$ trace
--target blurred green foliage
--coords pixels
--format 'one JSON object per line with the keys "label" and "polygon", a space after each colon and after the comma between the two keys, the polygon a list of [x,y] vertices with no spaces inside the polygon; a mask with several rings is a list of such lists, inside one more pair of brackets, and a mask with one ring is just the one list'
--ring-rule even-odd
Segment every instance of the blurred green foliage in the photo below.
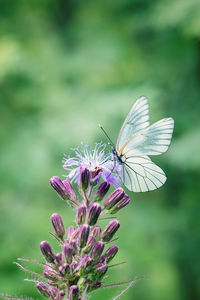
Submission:
{"label": "blurred green foliage", "polygon": [[[121,124],[133,102],[140,94],[149,97],[151,121],[155,121],[164,117],[171,116],[175,118],[175,131],[171,147],[165,155],[153,158],[165,171],[168,177],[167,183],[157,191],[141,194],[130,194],[133,202],[119,214],[121,225],[118,244],[120,249],[116,262],[126,260],[127,264],[111,270],[107,282],[117,282],[131,279],[137,276],[148,276],[127,292],[123,299],[164,300],[196,300],[200,298],[200,264],[199,257],[200,235],[199,200],[200,182],[200,119],[200,5],[199,0],[155,0],[93,1],[67,0],[37,0],[33,1],[19,0],[0,0],[0,7],[0,136],[1,140],[0,155],[1,166],[0,173],[0,254],[0,291],[11,295],[40,297],[32,284],[22,281],[27,276],[12,263],[18,257],[41,259],[39,248],[40,241],[47,239],[53,244],[52,238],[47,233],[51,230],[50,219],[51,213],[58,212],[64,217],[66,227],[72,224],[74,216],[71,210],[51,189],[48,182],[51,176],[64,174],[61,165],[63,153],[71,154],[70,148],[79,145],[81,141],[88,142],[93,146],[95,142],[105,138],[97,127],[100,122],[106,129],[113,140],[116,140]],[[111,299],[122,287],[96,291],[90,299]],[[30,266],[35,270],[40,270],[37,266]]]}

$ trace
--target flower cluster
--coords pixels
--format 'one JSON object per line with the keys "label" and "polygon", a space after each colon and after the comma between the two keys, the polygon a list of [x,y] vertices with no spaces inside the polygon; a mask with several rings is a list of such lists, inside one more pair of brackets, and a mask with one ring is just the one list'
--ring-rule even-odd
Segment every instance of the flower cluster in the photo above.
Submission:
{"label": "flower cluster", "polygon": [[72,181],[79,182],[80,178],[80,172],[82,167],[87,168],[90,172],[90,180],[93,182],[98,182],[101,177],[103,180],[113,184],[116,188],[120,186],[119,182],[119,178],[118,174],[120,173],[121,166],[120,166],[113,162],[112,153],[109,152],[105,155],[105,149],[106,145],[101,142],[96,144],[94,150],[91,150],[90,146],[82,143],[80,147],[74,149],[75,157],[71,158],[72,157],[66,156],[63,160],[63,168],[69,172],[67,177]]}
{"label": "flower cluster", "polygon": [[[91,155],[91,151],[87,150],[84,157],[80,156],[80,151],[75,171],[71,170],[69,174],[71,180],[74,174],[78,187],[76,192],[69,180],[62,180],[56,176],[51,178],[50,183],[62,199],[66,200],[76,210],[76,216],[75,218],[76,226],[71,226],[66,229],[61,216],[55,212],[51,217],[51,221],[54,232],[54,236],[60,244],[60,251],[56,254],[47,240],[40,243],[40,249],[45,259],[45,263],[41,263],[43,266],[43,273],[39,278],[43,280],[35,280],[36,287],[41,294],[47,298],[54,300],[86,300],[91,292],[103,286],[103,281],[109,268],[109,264],[118,252],[118,247],[115,245],[111,245],[114,236],[120,226],[118,219],[113,219],[103,228],[96,224],[100,218],[107,214],[115,214],[129,203],[130,199],[121,187],[117,187],[114,191],[110,192],[109,191],[112,182],[117,183],[117,178],[114,179],[113,171],[115,166],[110,163],[108,167],[108,161],[104,161],[102,149],[100,155],[96,147],[95,150]],[[68,158],[64,165],[69,164],[70,158]],[[105,181],[100,182],[101,176]]]}

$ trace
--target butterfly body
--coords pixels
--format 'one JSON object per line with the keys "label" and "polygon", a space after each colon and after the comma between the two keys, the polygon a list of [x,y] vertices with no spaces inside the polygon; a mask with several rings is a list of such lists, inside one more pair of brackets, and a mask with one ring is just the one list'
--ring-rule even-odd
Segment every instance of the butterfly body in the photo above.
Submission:
{"label": "butterfly body", "polygon": [[133,105],[122,126],[117,141],[116,146],[113,153],[116,158],[119,165],[121,165],[121,179],[128,189],[135,192],[141,192],[150,191],[158,188],[163,185],[166,180],[166,176],[162,169],[152,162],[148,155],[159,155],[167,151],[170,144],[174,126],[174,120],[171,118],[166,118],[154,123],[155,124],[150,125],[149,120],[149,106],[147,98],[141,96]]}

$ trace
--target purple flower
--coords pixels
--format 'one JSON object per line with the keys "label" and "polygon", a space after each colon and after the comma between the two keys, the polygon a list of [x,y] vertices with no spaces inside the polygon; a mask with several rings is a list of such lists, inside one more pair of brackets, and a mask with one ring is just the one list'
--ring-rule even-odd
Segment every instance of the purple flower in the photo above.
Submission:
{"label": "purple flower", "polygon": [[81,147],[74,149],[75,155],[73,158],[66,156],[63,161],[63,168],[70,173],[66,176],[70,181],[80,182],[80,177],[81,169],[86,168],[90,171],[90,180],[94,182],[98,182],[102,176],[102,178],[104,181],[112,183],[114,186],[116,188],[120,186],[119,181],[119,177],[118,175],[120,170],[120,166],[114,162],[111,158],[112,157],[112,153],[105,154],[106,144],[101,142],[96,144],[94,150],[91,150],[90,146],[88,145],[81,144]]}

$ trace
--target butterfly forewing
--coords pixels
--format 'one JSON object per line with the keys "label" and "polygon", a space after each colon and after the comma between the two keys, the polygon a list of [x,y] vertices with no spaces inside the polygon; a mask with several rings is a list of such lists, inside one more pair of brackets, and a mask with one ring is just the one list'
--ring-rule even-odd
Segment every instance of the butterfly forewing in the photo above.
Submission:
{"label": "butterfly forewing", "polygon": [[171,118],[165,118],[153,124],[144,130],[143,130],[139,133],[131,140],[126,143],[126,145],[123,150],[123,154],[126,155],[126,153],[129,149],[133,149],[138,150],[141,154],[148,155],[159,155],[167,151],[171,141],[174,125],[174,120]]}
{"label": "butterfly forewing", "polygon": [[143,129],[147,128],[149,125],[149,106],[147,98],[143,97],[140,97],[133,105],[122,126],[118,137],[116,147],[117,151],[120,151],[127,141],[134,137],[135,135]]}

